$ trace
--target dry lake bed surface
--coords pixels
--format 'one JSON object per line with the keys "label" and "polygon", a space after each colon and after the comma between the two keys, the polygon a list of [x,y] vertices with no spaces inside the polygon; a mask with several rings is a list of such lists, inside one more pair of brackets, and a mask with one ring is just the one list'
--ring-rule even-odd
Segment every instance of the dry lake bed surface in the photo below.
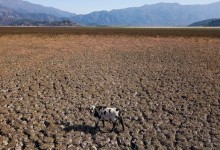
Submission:
{"label": "dry lake bed surface", "polygon": [[[203,32],[203,28],[198,31],[191,30],[175,30],[175,34],[168,30],[165,35],[163,29],[155,29],[151,35],[151,29],[114,29],[114,31],[102,29],[80,29],[81,31],[74,29],[52,28],[0,28],[0,149],[28,149],[56,149],[60,150],[69,149],[104,149],[141,149],[220,149],[220,40],[219,36],[220,30]],[[100,122],[101,132],[94,128],[95,120],[89,113],[88,107],[92,104],[114,106],[123,110],[125,127],[125,131],[121,133],[121,125],[113,132],[109,131],[113,124],[109,123],[103,128]]]}

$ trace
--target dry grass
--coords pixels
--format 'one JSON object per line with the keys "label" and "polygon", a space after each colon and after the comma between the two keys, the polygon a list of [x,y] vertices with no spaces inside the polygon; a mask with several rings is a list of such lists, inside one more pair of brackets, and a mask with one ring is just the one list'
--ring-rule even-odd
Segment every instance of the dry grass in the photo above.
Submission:
{"label": "dry grass", "polygon": [[[0,149],[20,148],[32,149],[36,148],[43,149],[62,149],[79,147],[83,149],[88,149],[94,147],[106,149],[128,149],[136,146],[140,149],[149,149],[153,148],[166,149],[220,149],[220,109],[220,40],[216,38],[198,37],[162,37],[130,36],[117,34],[111,35],[51,35],[15,34],[13,35],[1,35],[0,40],[0,106]],[[100,133],[93,128],[94,120],[86,109],[91,104],[96,103],[116,106],[123,109],[125,113],[124,118],[126,131],[122,133],[115,132]],[[107,131],[110,125],[102,130]],[[132,143],[132,139],[136,139],[136,143]]]}

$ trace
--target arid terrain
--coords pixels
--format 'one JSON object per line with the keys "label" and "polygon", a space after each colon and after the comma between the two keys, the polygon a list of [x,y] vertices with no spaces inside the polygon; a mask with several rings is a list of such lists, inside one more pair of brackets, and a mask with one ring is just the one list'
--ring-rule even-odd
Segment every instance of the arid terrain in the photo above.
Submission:
{"label": "arid terrain", "polygon": [[[104,149],[141,149],[220,149],[220,41],[219,37],[201,36],[163,36],[133,35],[125,34],[85,34],[59,34],[35,34],[16,34],[15,29],[7,28],[7,33],[2,27],[0,33],[0,149],[25,149],[29,150],[38,149],[56,149],[60,150],[71,149]],[[119,107],[124,112],[125,131],[121,132],[120,124],[114,132],[109,132],[112,126],[109,122],[104,129],[100,121],[101,132],[94,128],[95,118],[90,115],[88,108],[93,104]]]}

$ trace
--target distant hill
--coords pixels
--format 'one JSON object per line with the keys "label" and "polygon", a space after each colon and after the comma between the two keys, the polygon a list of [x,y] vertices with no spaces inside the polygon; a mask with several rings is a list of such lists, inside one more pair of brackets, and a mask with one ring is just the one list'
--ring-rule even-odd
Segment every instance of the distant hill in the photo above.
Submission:
{"label": "distant hill", "polygon": [[204,20],[197,22],[193,23],[190,25],[188,26],[197,26],[212,27],[220,27],[220,18],[218,19],[210,19]]}
{"label": "distant hill", "polygon": [[58,10],[59,9],[45,7],[40,5],[31,4],[31,3],[20,0],[0,0],[0,25],[4,25],[19,26],[19,25],[24,26],[24,25],[31,26],[77,26],[76,24],[71,22],[68,18],[73,17],[75,14],[70,13]]}
{"label": "distant hill", "polygon": [[43,14],[22,14],[9,8],[4,7],[0,6],[0,25],[13,25],[17,24],[14,22],[21,22],[23,20],[32,20],[32,22],[40,21],[43,22],[45,21],[50,22],[61,21],[61,19],[57,17],[49,15]]}
{"label": "distant hill", "polygon": [[4,25],[17,26],[80,26],[75,23],[74,23],[69,20],[60,20],[59,18],[52,16],[44,14],[22,14],[15,11],[9,8],[7,8],[0,6],[0,25],[6,26]]}
{"label": "distant hill", "polygon": [[19,20],[11,23],[10,25],[13,26],[75,26],[73,27],[79,26],[79,25],[68,20],[58,21],[51,22],[47,21],[36,21],[28,19],[21,19],[23,20]]}
{"label": "distant hill", "polygon": [[67,18],[75,16],[76,14],[71,13],[64,11],[62,11],[58,9],[50,7],[45,7],[41,5],[33,4],[32,3],[21,0],[0,0],[0,6],[6,7],[15,10],[17,12],[24,14],[28,14],[26,13],[33,14],[44,14],[53,16],[61,18]]}
{"label": "distant hill", "polygon": [[145,5],[141,7],[136,7],[116,10],[108,11],[103,11],[93,12],[89,14],[85,15],[77,15],[71,18],[75,22],[76,22],[88,25],[98,25],[121,26],[186,26],[194,22],[211,18],[220,18],[220,2],[204,5],[181,5],[177,3],[161,3],[150,5]]}

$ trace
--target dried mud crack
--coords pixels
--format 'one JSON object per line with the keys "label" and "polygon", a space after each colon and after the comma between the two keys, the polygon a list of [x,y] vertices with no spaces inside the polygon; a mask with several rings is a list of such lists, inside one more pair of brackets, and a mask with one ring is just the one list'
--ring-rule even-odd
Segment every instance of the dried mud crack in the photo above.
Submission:
{"label": "dried mud crack", "polygon": [[[49,36],[19,35],[6,35],[0,37],[0,149],[111,149],[220,149],[220,143],[220,46],[220,40],[214,38],[190,37],[186,38],[178,37],[136,37],[111,35],[107,36],[83,35],[57,35]],[[112,124],[108,124],[105,128],[101,127],[102,132],[97,131],[94,127],[95,121],[87,109],[90,105],[96,103],[109,106],[116,106],[123,110],[126,130],[122,133],[120,125],[115,132],[108,132]]]}

